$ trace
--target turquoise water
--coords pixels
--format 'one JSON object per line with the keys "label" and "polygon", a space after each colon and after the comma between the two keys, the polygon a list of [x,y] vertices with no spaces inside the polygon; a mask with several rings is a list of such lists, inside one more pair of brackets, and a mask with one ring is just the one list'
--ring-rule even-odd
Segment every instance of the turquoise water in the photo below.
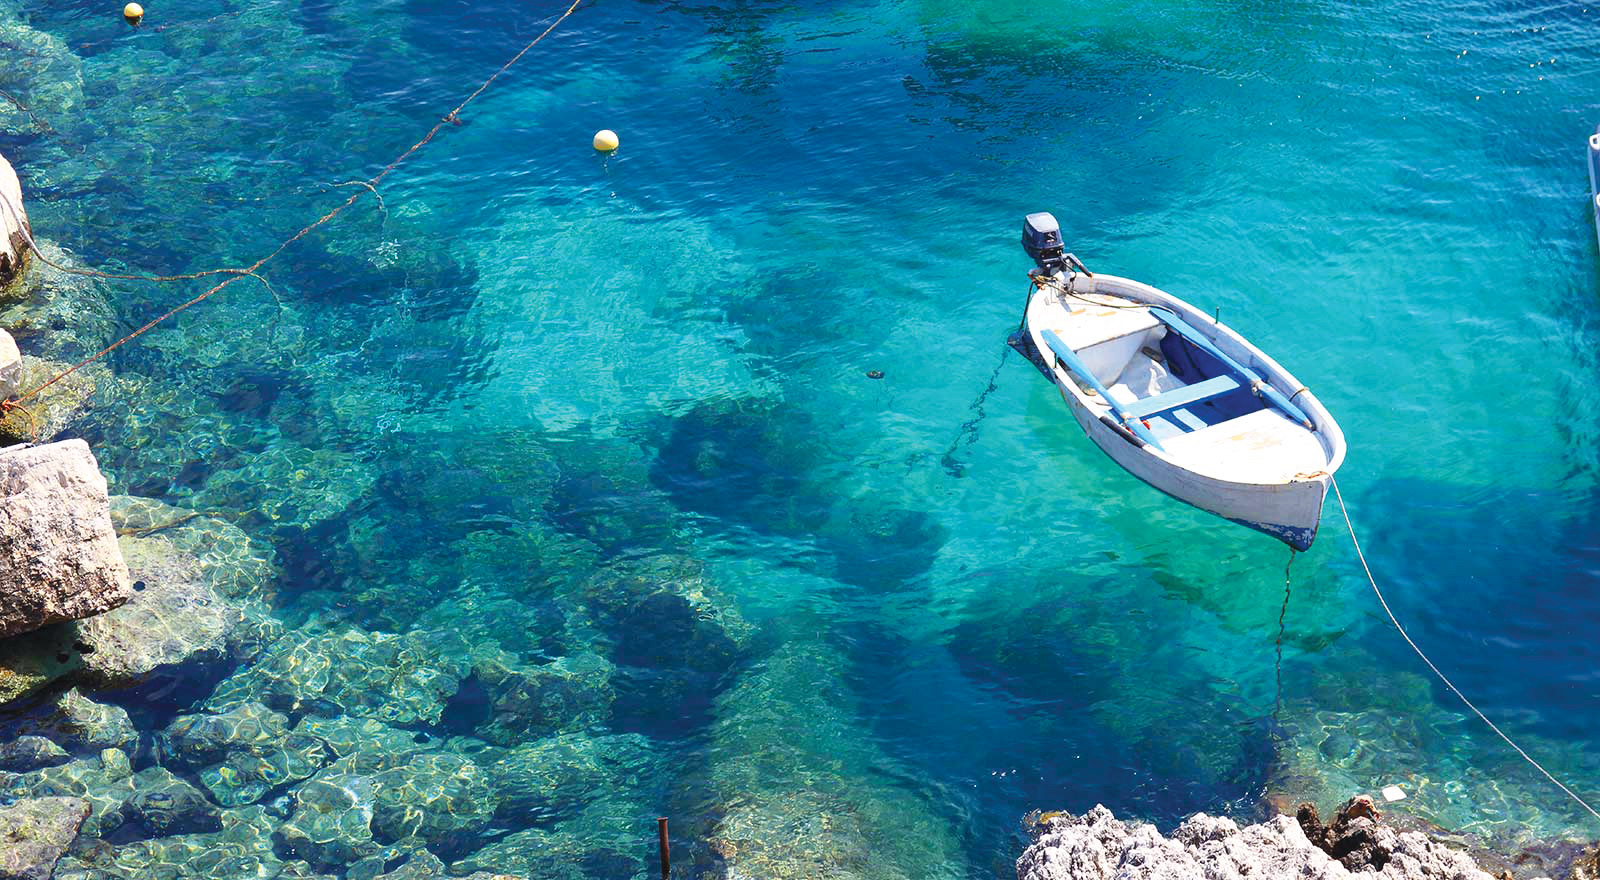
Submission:
{"label": "turquoise water", "polygon": [[[277,566],[266,597],[286,632],[262,654],[206,667],[179,687],[94,694],[129,709],[145,743],[171,741],[174,721],[255,700],[308,727],[377,718],[435,762],[478,761],[480,803],[427,807],[461,825],[416,838],[384,826],[372,846],[424,845],[449,864],[539,876],[638,877],[653,871],[654,817],[669,816],[683,876],[1008,877],[1028,811],[1092,807],[1168,824],[1198,809],[1254,818],[1272,796],[1335,802],[1395,782],[1412,794],[1398,809],[1507,847],[1600,831],[1452,700],[1382,620],[1331,499],[1318,544],[1294,562],[1277,669],[1286,548],[1173,502],[1119,470],[1081,435],[1053,390],[1013,355],[981,401],[1027,291],[1020,216],[1049,209],[1089,267],[1154,283],[1221,315],[1316,390],[1351,442],[1340,483],[1381,584],[1418,642],[1490,716],[1580,792],[1600,793],[1594,744],[1600,443],[1595,376],[1600,309],[1582,143],[1600,119],[1600,7],[1502,2],[1041,4],[966,2],[647,4],[606,0],[580,9],[369,198],[265,268],[273,289],[239,283],[112,355],[120,386],[68,432],[89,437],[114,489],[217,515],[247,533]],[[565,8],[505,2],[154,2],[137,33],[97,3],[1,4],[0,149],[20,171],[35,232],[82,265],[164,274],[251,263],[376,174]],[[92,291],[112,318],[18,334],[25,351],[70,360],[205,288],[106,282]],[[429,699],[369,676],[305,701],[296,669],[405,663],[339,648],[384,632],[413,640]],[[560,806],[510,810],[499,748],[522,756]],[[259,797],[282,864],[293,803],[312,796],[294,781]],[[363,851],[321,847],[310,860],[324,873],[360,876]],[[133,762],[204,776],[147,744]],[[616,129],[623,146],[607,159],[588,147],[596,128]],[[558,745],[592,756],[592,765],[547,757]]]}

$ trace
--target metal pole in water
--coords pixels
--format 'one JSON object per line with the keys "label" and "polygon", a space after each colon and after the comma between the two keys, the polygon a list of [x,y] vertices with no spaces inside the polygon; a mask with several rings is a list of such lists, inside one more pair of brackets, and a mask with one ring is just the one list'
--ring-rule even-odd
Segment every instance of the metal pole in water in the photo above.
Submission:
{"label": "metal pole in water", "polygon": [[663,817],[657,819],[658,825],[659,849],[662,880],[670,880],[670,849],[668,835],[668,819]]}

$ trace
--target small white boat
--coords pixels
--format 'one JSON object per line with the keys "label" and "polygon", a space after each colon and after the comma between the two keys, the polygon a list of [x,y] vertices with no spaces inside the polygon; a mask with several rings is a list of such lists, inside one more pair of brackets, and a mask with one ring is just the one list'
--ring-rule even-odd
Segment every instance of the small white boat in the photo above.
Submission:
{"label": "small white boat", "polygon": [[1591,185],[1591,204],[1596,224],[1597,240],[1600,240],[1600,126],[1597,126],[1595,133],[1589,136],[1587,148],[1589,177]]}
{"label": "small white boat", "polygon": [[1179,298],[1137,281],[1091,272],[1064,248],[1056,219],[1046,212],[1026,217],[1022,244],[1038,264],[1023,324],[1009,341],[1055,383],[1082,428],[1097,445],[1133,475],[1173,497],[1279,539],[1300,551],[1308,548],[1315,538],[1329,481],[1345,457],[1344,434],[1316,397],[1277,363],[1233,331]]}

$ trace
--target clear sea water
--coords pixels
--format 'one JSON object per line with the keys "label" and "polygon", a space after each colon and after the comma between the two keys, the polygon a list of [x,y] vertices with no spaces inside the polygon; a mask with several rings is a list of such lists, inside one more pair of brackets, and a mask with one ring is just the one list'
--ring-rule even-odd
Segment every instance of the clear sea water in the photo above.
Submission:
{"label": "clear sea water", "polygon": [[[1165,498],[1121,471],[1079,433],[1053,389],[1002,345],[1026,294],[1021,215],[1049,209],[1089,267],[1154,283],[1220,314],[1316,390],[1350,439],[1340,483],[1378,579],[1416,640],[1496,722],[1578,791],[1600,797],[1600,592],[1600,292],[1583,148],[1600,115],[1600,6],[1501,0],[1370,2],[644,2],[587,3],[382,185],[382,209],[369,198],[265,268],[276,294],[241,283],[114,354],[112,369],[146,384],[97,420],[92,439],[115,490],[228,514],[276,553],[275,611],[290,627],[426,633],[442,619],[535,665],[596,653],[608,661],[614,697],[582,735],[639,734],[649,747],[637,777],[551,822],[484,827],[449,858],[530,829],[573,840],[572,876],[649,876],[656,816],[670,816],[682,872],[733,864],[752,876],[1009,877],[1030,810],[1109,808],[1168,827],[1195,810],[1256,819],[1269,798],[1336,803],[1396,782],[1412,795],[1396,809],[1506,847],[1600,831],[1437,685],[1380,614],[1331,497],[1318,543],[1293,563],[1279,651],[1287,548]],[[33,112],[1,105],[0,149],[20,171],[35,231],[85,265],[160,274],[251,262],[350,193],[334,185],[372,176],[557,16],[565,4],[471,0],[155,0],[135,33],[102,1],[0,3],[6,46],[0,85]],[[571,625],[598,577],[639,570],[696,609],[685,615],[626,598],[589,629]],[[118,326],[128,330],[203,288],[106,284]],[[207,696],[116,694],[152,732]],[[589,148],[598,128],[619,132],[615,156]],[[471,711],[433,731],[475,735]]]}

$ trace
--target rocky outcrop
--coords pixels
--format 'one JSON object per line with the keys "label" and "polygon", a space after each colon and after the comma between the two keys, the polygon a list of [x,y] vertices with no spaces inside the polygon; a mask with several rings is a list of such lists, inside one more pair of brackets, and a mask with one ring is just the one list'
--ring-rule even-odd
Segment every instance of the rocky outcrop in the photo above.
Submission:
{"label": "rocky outcrop", "polygon": [[0,452],[0,638],[30,631],[55,623],[83,618],[117,608],[132,596],[131,582],[110,519],[106,482],[86,442],[70,440],[43,446]]}
{"label": "rocky outcrop", "polygon": [[25,232],[29,227],[22,199],[20,183],[14,169],[4,157],[0,155],[0,285],[4,285],[21,273],[27,251]]}
{"label": "rocky outcrop", "polygon": [[0,329],[0,400],[10,399],[16,395],[20,388],[22,369],[21,354],[12,337],[4,329]]}
{"label": "rocky outcrop", "polygon": [[[1376,811],[1340,817],[1334,824],[1340,829],[1336,840],[1360,838],[1363,844],[1351,846],[1351,853],[1361,850],[1359,875],[1310,840],[1295,819],[1280,815],[1266,822],[1241,828],[1231,820],[1198,813],[1165,838],[1150,824],[1120,822],[1102,805],[1079,817],[1056,813],[1041,821],[1036,839],[1017,862],[1018,880],[1229,880],[1246,877],[1256,880],[1353,880],[1356,876],[1378,880],[1493,880],[1469,856],[1430,841],[1420,832],[1399,832],[1377,824]],[[1331,839],[1319,833],[1323,844]]]}
{"label": "rocky outcrop", "polygon": [[0,878],[23,880],[49,880],[58,861],[72,843],[91,808],[85,800],[68,797],[50,797],[22,801],[0,809],[0,841],[6,842],[0,848]]}

